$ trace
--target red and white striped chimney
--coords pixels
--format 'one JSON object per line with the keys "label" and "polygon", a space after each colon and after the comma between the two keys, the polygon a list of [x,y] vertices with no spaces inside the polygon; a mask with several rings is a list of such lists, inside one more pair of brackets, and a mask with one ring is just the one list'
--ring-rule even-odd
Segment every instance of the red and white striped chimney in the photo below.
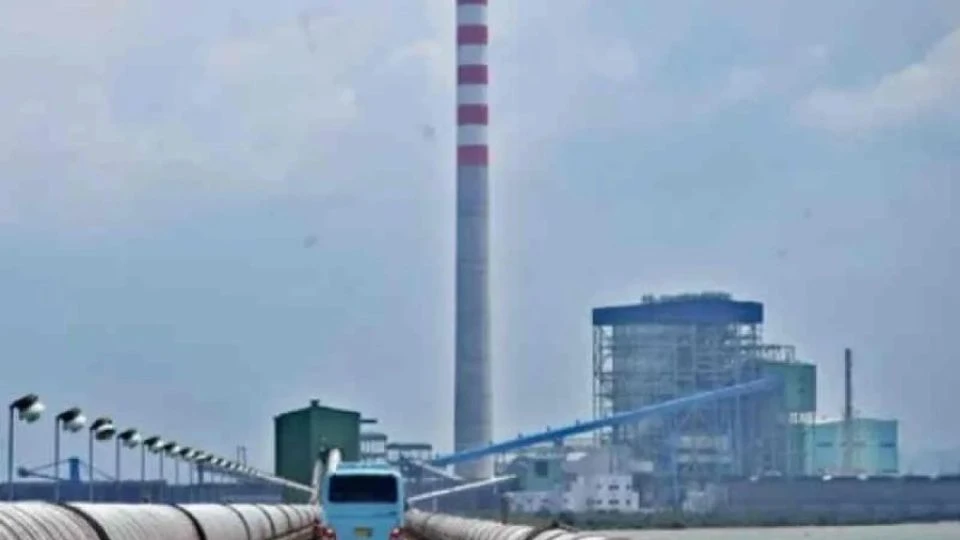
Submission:
{"label": "red and white striped chimney", "polygon": [[487,130],[489,110],[487,100],[488,69],[487,58],[488,31],[487,22],[487,0],[457,0],[457,124],[458,166],[487,166],[489,158],[487,139]]}
{"label": "red and white striped chimney", "polygon": [[[487,20],[487,0],[456,0],[457,88],[457,186],[455,370],[454,444],[457,452],[490,444],[492,437],[492,387],[489,345],[490,309],[488,275],[488,226],[489,214],[488,173],[489,155],[487,133],[489,118],[487,87],[489,76],[487,60],[488,31]],[[492,461],[485,459],[458,465],[457,472],[461,477],[479,479],[491,477],[493,473]]]}

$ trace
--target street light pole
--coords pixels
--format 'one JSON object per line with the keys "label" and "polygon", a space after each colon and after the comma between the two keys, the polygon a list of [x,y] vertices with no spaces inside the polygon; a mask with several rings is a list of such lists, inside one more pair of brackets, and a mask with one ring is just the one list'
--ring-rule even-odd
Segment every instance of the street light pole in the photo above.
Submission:
{"label": "street light pole", "polygon": [[94,441],[107,441],[111,439],[116,431],[112,420],[108,417],[99,417],[91,425],[89,429],[89,449],[88,461],[89,501],[93,503],[95,494],[94,487],[95,476],[94,457]]}
{"label": "street light pole", "polygon": [[60,437],[61,431],[65,431],[75,433],[83,428],[86,422],[86,419],[79,408],[74,407],[61,412],[55,416],[54,451],[54,502],[60,502],[60,477],[59,473],[60,459]]}
{"label": "street light pole", "polygon": [[163,440],[158,436],[154,435],[144,440],[141,447],[141,488],[145,490],[146,482],[146,451],[155,452],[163,445]]}
{"label": "street light pole", "polygon": [[9,406],[8,431],[8,461],[7,466],[8,500],[14,501],[14,480],[13,473],[15,465],[14,452],[15,454],[15,445],[14,441],[15,433],[15,417],[14,413],[18,412],[19,420],[28,423],[33,423],[40,419],[45,407],[36,394],[27,394],[12,402]]}
{"label": "street light pole", "polygon": [[121,502],[121,481],[120,477],[121,463],[121,441],[119,437],[115,437],[115,473],[114,477],[115,489],[115,496],[114,498],[116,502]]}
{"label": "street light pole", "polygon": [[122,498],[122,483],[121,478],[122,474],[121,467],[121,452],[123,447],[130,448],[134,448],[141,442],[139,432],[135,429],[127,429],[116,436],[115,476],[116,488],[116,500],[119,502]]}
{"label": "street light pole", "polygon": [[140,478],[141,496],[141,500],[145,496],[143,495],[145,487],[146,475],[146,445],[141,445],[140,466]]}
{"label": "street light pole", "polygon": [[160,447],[161,460],[164,455],[171,457],[174,461],[174,482],[171,487],[168,497],[172,503],[176,503],[177,499],[176,495],[178,490],[179,478],[179,467],[177,457],[181,447],[174,441],[170,441]]}
{"label": "street light pole", "polygon": [[88,479],[89,501],[94,502],[94,466],[93,462],[94,456],[94,447],[93,434],[91,430],[89,437],[88,467]]}
{"label": "street light pole", "polygon": [[[201,485],[200,489],[205,499],[209,501],[212,496],[212,485],[210,481],[212,477],[209,473],[211,464],[213,463],[214,458],[210,453],[205,453],[198,459],[198,479]],[[206,476],[206,481],[203,480]]]}
{"label": "street light pole", "polygon": [[160,491],[159,502],[164,502],[166,495],[165,483],[164,466],[164,456],[162,452],[158,452],[159,469]]}
{"label": "street light pole", "polygon": [[178,450],[177,455],[186,463],[187,467],[188,480],[187,485],[187,498],[188,502],[193,502],[194,495],[193,488],[193,482],[192,461],[195,454],[195,451],[189,447],[183,447]]}
{"label": "street light pole", "polygon": [[55,418],[54,443],[54,492],[53,503],[60,503],[60,478],[59,474],[60,456],[60,417]]}

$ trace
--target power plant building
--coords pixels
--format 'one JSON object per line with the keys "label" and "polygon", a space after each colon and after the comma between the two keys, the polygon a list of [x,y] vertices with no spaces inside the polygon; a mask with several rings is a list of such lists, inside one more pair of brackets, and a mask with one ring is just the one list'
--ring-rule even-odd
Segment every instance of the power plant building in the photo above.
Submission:
{"label": "power plant building", "polygon": [[[850,452],[848,474],[874,476],[886,476],[899,474],[898,421],[894,420],[854,417],[846,427],[843,419],[821,421],[805,426],[808,458],[807,475],[837,475],[844,474],[844,452],[849,440]],[[849,428],[849,437],[845,432]]]}
{"label": "power plant building", "polygon": [[692,395],[768,377],[776,377],[783,381],[782,391],[759,393],[702,405],[683,413],[663,415],[632,425],[623,426],[601,435],[604,443],[630,448],[633,459],[647,462],[660,480],[685,483],[718,479],[722,477],[769,474],[803,474],[806,462],[802,425],[811,422],[816,410],[816,371],[814,365],[796,361],[794,347],[766,344],[762,341],[763,305],[758,302],[736,301],[725,292],[643,298],[640,304],[593,309],[593,387],[594,417],[601,418]]}

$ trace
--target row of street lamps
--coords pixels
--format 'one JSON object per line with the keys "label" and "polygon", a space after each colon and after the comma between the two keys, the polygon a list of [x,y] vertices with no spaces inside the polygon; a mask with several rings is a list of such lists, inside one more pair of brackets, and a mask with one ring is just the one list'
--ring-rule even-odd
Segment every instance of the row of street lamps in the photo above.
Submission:
{"label": "row of street lamps", "polygon": [[[140,477],[142,485],[146,480],[146,452],[157,455],[159,460],[159,478],[163,478],[164,456],[173,458],[175,467],[175,482],[179,484],[179,462],[184,461],[192,467],[198,465],[238,475],[260,476],[259,471],[245,465],[221,458],[204,451],[181,445],[174,441],[167,441],[157,435],[144,438],[138,430],[133,427],[119,432],[111,417],[97,417],[89,425],[88,469],[89,485],[89,500],[94,501],[94,458],[95,442],[107,442],[115,439],[116,447],[115,478],[119,496],[122,448],[132,449],[139,446],[141,450]],[[9,501],[14,499],[14,479],[13,475],[15,446],[14,441],[15,425],[18,420],[29,424],[37,422],[43,415],[45,407],[37,394],[28,394],[10,403],[9,408],[8,434],[7,493]],[[54,501],[60,501],[60,433],[76,433],[87,427],[87,419],[80,408],[73,407],[55,415],[54,452]]]}

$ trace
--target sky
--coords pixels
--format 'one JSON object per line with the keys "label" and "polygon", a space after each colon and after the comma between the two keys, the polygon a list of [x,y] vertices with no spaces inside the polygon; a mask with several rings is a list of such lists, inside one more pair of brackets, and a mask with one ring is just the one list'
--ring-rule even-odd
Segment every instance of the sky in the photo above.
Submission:
{"label": "sky", "polygon": [[[454,3],[448,0],[332,1],[43,0],[0,4],[0,281],[1,397],[38,392],[52,413],[77,404],[88,413],[227,456],[244,443],[254,465],[272,465],[272,416],[317,398],[327,405],[360,410],[397,438],[452,446],[454,170]],[[960,434],[947,412],[957,409],[960,245],[960,3],[953,0],[794,2],[790,1],[499,0],[491,2],[492,292],[495,432],[500,438],[591,415],[590,308],[638,301],[641,295],[717,289],[766,303],[765,340],[795,345],[800,358],[820,365],[820,411],[834,416],[841,407],[843,347],[854,348],[856,407],[863,415],[900,418],[904,450],[960,447]],[[17,426],[17,461],[30,467],[52,462],[50,427]],[[64,452],[85,456],[85,437],[64,439]]]}

